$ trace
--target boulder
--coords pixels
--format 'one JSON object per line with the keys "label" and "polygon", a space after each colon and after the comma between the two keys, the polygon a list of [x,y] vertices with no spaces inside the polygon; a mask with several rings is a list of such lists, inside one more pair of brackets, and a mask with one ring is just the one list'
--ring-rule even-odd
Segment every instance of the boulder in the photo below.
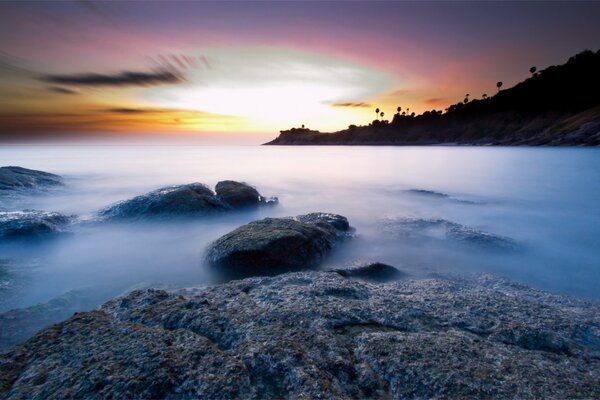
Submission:
{"label": "boulder", "polygon": [[334,269],[338,274],[347,278],[364,280],[366,281],[382,283],[404,278],[408,275],[392,266],[378,262],[369,264],[354,266],[349,268],[341,269]]}
{"label": "boulder", "polygon": [[208,246],[206,260],[218,271],[229,277],[237,277],[259,275],[271,275],[294,270],[310,269],[319,265],[323,258],[334,246],[350,236],[353,230],[345,217],[339,215],[322,213],[313,213],[296,217],[276,218],[267,218],[246,224],[223,236]]}
{"label": "boulder", "polygon": [[265,198],[253,187],[245,183],[228,180],[218,182],[215,188],[216,194],[219,199],[233,208],[242,208],[255,207],[264,204],[273,204],[277,202],[277,198]]}
{"label": "boulder", "polygon": [[112,205],[100,211],[98,215],[101,220],[129,220],[149,218],[168,218],[188,216],[205,216],[218,214],[248,205],[250,194],[253,190],[257,194],[258,204],[266,203],[254,188],[247,185],[232,181],[226,181],[221,187],[222,196],[217,195],[204,184],[196,183],[166,187]]}
{"label": "boulder", "polygon": [[212,399],[351,398],[419,399],[428,398],[600,398],[600,307],[596,304],[543,292],[492,277],[481,277],[475,280],[451,279],[400,280],[380,285],[344,278],[335,272],[293,272],[273,277],[252,278],[206,288],[194,288],[172,292],[154,289],[138,290],[109,302],[97,310],[77,314],[63,322],[45,329],[24,343],[0,354],[0,397],[6,400],[24,398],[208,398]]}
{"label": "boulder", "polygon": [[19,190],[25,190],[38,189],[62,185],[63,181],[60,176],[46,172],[14,166],[7,166],[3,167],[0,167],[0,193],[8,191]]}
{"label": "boulder", "polygon": [[48,212],[32,210],[25,210],[23,211],[0,211],[0,239],[6,239],[40,237],[53,234],[64,232],[64,228],[72,221],[73,217],[55,212]]}

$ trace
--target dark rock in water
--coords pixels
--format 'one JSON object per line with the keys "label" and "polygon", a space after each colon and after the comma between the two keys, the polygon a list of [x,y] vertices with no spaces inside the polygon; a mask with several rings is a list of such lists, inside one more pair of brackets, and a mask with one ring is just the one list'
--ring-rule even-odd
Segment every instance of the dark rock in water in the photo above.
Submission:
{"label": "dark rock in water", "polygon": [[433,279],[399,280],[381,286],[348,279],[330,272],[300,272],[268,278],[252,278],[213,287],[171,292],[160,290],[139,290],[111,301],[98,310],[77,314],[68,320],[43,330],[26,342],[0,355],[0,397],[5,399],[30,398],[201,398],[220,399],[243,398],[395,398],[599,398],[600,390],[600,306],[531,289],[486,276],[474,281]]}
{"label": "dark rock in water", "polygon": [[259,205],[265,202],[255,189],[245,184],[241,184],[233,181],[225,181],[225,185],[220,186],[223,196],[218,196],[204,184],[196,183],[162,188],[134,198],[117,203],[99,212],[99,217],[103,220],[128,220],[146,218],[164,218],[182,216],[205,216],[217,214],[247,205],[251,192],[256,192]]}
{"label": "dark rock in water", "polygon": [[449,198],[449,195],[444,193],[434,191],[430,190],[418,189],[410,189],[406,192],[413,194],[427,196],[437,198]]}
{"label": "dark rock in water", "polygon": [[233,208],[241,208],[257,206],[261,204],[273,203],[277,203],[277,198],[269,198],[269,199],[262,197],[258,191],[253,187],[245,183],[228,180],[218,182],[215,188],[217,197]]}
{"label": "dark rock in water", "polygon": [[60,176],[46,172],[34,170],[13,166],[8,166],[4,167],[0,167],[0,193],[5,191],[31,189],[36,189],[54,186],[58,186],[63,184],[62,178]]}
{"label": "dark rock in water", "polygon": [[346,218],[340,215],[321,213],[313,213],[296,217],[278,218],[267,218],[244,225],[225,235],[209,245],[207,253],[207,261],[225,275],[235,277],[276,274],[288,271],[309,269],[317,266],[323,258],[335,245],[351,235],[352,230]]}
{"label": "dark rock in water", "polygon": [[26,210],[22,211],[12,211],[0,212],[0,239],[17,238],[41,237],[46,235],[64,232],[64,228],[72,221],[73,217],[54,212],[47,212],[31,210]]}
{"label": "dark rock in water", "polygon": [[382,227],[384,232],[392,236],[401,238],[418,239],[448,240],[474,246],[491,249],[514,250],[518,248],[517,244],[513,239],[506,237],[483,231],[443,219],[400,218],[382,220]]}
{"label": "dark rock in water", "polygon": [[209,215],[227,210],[228,206],[215,196],[213,192],[205,185],[197,183],[167,187],[156,190],[118,203],[100,211],[99,216],[103,219],[107,220],[116,219],[133,219],[155,217],[190,215]]}
{"label": "dark rock in water", "polygon": [[405,191],[410,194],[415,195],[426,198],[437,200],[443,200],[450,201],[455,203],[459,203],[471,205],[479,205],[483,203],[476,201],[469,200],[458,198],[456,198],[445,193],[435,191],[431,190],[421,189],[410,189]]}
{"label": "dark rock in water", "polygon": [[339,269],[333,270],[338,274],[347,278],[361,279],[367,281],[383,283],[399,279],[406,277],[407,274],[399,270],[392,266],[378,262],[370,264],[357,266],[345,269]]}

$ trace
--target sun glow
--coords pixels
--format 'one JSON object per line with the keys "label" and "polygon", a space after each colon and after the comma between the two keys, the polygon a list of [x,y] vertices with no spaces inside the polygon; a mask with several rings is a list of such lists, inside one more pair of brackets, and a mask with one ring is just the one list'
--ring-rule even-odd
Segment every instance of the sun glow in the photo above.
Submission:
{"label": "sun glow", "polygon": [[253,129],[279,129],[288,128],[290,124],[309,124],[319,129],[340,128],[355,121],[364,110],[348,107],[334,107],[335,103],[361,100],[377,94],[389,86],[391,79],[384,73],[334,58],[283,49],[264,48],[232,49],[215,49],[203,53],[211,63],[211,68],[190,71],[184,84],[173,86],[149,89],[144,94],[144,98],[155,106],[192,110],[228,116],[243,117]]}

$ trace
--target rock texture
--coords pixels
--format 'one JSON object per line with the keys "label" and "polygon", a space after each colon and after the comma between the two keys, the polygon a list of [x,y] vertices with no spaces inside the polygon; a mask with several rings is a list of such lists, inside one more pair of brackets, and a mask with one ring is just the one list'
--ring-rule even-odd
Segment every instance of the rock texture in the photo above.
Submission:
{"label": "rock texture", "polygon": [[14,166],[7,166],[5,167],[0,167],[0,193],[17,190],[25,190],[38,189],[62,185],[63,181],[60,176],[46,172]]}
{"label": "rock texture", "polygon": [[263,204],[273,204],[277,202],[277,198],[266,198],[260,195],[260,193],[253,187],[247,184],[229,180],[218,182],[215,188],[217,197],[227,204],[234,208],[243,208],[254,207]]}
{"label": "rock texture", "polygon": [[264,204],[268,202],[255,189],[246,184],[232,181],[218,182],[217,187],[222,194],[216,194],[204,184],[196,183],[162,188],[115,204],[99,212],[99,217],[103,220],[127,220],[149,218],[165,218],[181,216],[204,216],[217,214],[250,205],[250,197],[255,197],[254,205]]}
{"label": "rock texture", "polygon": [[29,398],[307,398],[596,398],[600,397],[600,306],[531,289],[483,275],[475,281],[450,280],[403,280],[377,285],[345,278],[334,272],[303,272],[285,274],[270,278],[252,278],[213,287],[171,292],[159,290],[139,290],[109,302],[96,311],[77,314],[68,320],[43,330],[30,340],[0,355],[0,396],[6,399]]}
{"label": "rock texture", "polygon": [[352,266],[352,267],[341,269],[335,269],[334,271],[340,275],[347,278],[359,279],[367,281],[383,283],[407,277],[407,274],[392,266],[382,263],[377,262],[369,264]]}
{"label": "rock texture", "polygon": [[72,217],[54,212],[49,212],[29,210],[23,211],[8,211],[4,212],[0,211],[0,240],[5,239],[40,237],[63,232],[65,227],[72,219]]}
{"label": "rock texture", "polygon": [[279,218],[267,218],[244,225],[225,235],[209,245],[206,257],[209,264],[228,277],[271,275],[289,271],[315,268],[327,253],[337,244],[350,236],[352,231],[346,218],[340,215],[321,213],[312,213],[295,217]]}

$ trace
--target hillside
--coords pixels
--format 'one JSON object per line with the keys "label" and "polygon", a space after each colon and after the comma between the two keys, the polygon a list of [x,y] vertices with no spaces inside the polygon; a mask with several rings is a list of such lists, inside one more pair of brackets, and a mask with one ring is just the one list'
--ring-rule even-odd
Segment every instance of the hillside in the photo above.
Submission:
{"label": "hillside", "polygon": [[595,52],[588,50],[570,58],[567,63],[557,66],[550,66],[511,88],[501,90],[490,98],[458,103],[449,107],[445,113],[433,110],[416,116],[396,114],[391,122],[377,120],[366,126],[351,126],[347,129],[332,133],[326,133],[305,129],[294,129],[282,131],[278,138],[266,144],[271,145],[415,145],[438,144],[483,145],[577,145],[596,146],[600,144],[600,50]]}

